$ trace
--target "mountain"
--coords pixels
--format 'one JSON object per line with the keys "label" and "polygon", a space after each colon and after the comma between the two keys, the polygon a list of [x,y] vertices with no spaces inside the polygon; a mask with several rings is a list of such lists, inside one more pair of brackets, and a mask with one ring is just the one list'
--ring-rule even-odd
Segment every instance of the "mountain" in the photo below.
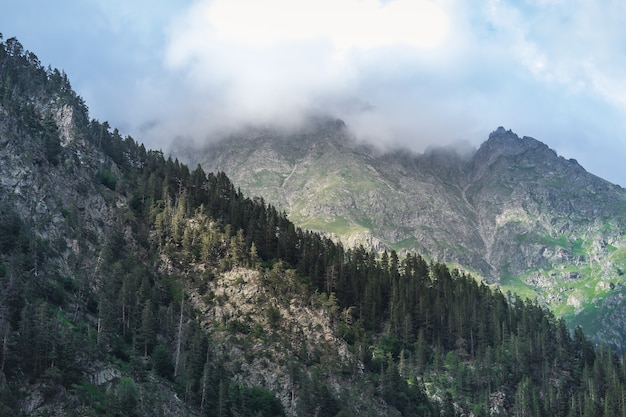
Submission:
{"label": "mountain", "polygon": [[489,287],[465,272],[416,254],[349,248],[313,232],[298,228],[282,213],[259,197],[246,198],[225,175],[190,167],[142,145],[103,122],[89,118],[87,107],[61,71],[43,68],[36,57],[12,37],[0,44],[0,415],[51,416],[340,416],[351,415],[374,416],[617,416],[626,412],[626,369],[623,358],[605,344],[595,348],[579,326],[572,331],[541,304]]}
{"label": "mountain", "polygon": [[341,120],[318,119],[300,131],[286,132],[275,129],[252,129],[200,149],[182,146],[173,152],[192,166],[199,164],[208,171],[224,171],[245,194],[259,196],[284,211],[295,225],[337,237],[348,246],[363,245],[374,250],[393,249],[401,253],[418,252],[431,259],[456,265],[508,290],[539,299],[573,326],[580,325],[597,341],[605,341],[622,349],[626,348],[626,279],[623,273],[626,269],[626,190],[588,173],[574,160],[565,160],[544,144],[532,138],[519,136],[500,127],[475,151],[457,151],[451,148],[433,148],[420,155],[406,150],[383,152],[354,140]]}

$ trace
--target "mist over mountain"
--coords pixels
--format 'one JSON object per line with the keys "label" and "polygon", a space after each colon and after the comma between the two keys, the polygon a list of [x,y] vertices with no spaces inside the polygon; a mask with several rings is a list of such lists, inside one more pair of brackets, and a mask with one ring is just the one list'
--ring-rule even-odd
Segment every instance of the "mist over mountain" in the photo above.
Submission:
{"label": "mist over mountain", "polygon": [[[464,271],[413,253],[349,248],[319,234],[295,226],[284,214],[258,196],[247,198],[224,173],[192,168],[145,146],[106,123],[90,118],[85,101],[73,91],[66,73],[44,66],[13,37],[0,44],[0,415],[51,416],[305,416],[334,417],[347,415],[432,417],[533,415],[540,416],[614,416],[625,414],[626,382],[624,359],[608,345],[594,346],[580,327],[570,328],[540,303],[487,286]],[[431,152],[422,164],[408,154],[374,157],[370,148],[346,141],[342,122],[332,121],[303,134],[309,141],[272,140],[274,148],[257,150],[268,155],[292,152],[281,166],[293,174],[282,179],[287,185],[312,153],[321,168],[333,169],[329,155],[340,154],[353,175],[339,181],[342,187],[355,182],[366,195],[379,193],[379,183],[392,190],[407,180],[395,171],[371,180],[362,175],[392,165],[408,173],[421,171],[433,190],[456,177],[454,173],[439,181],[440,159],[454,159],[445,152]],[[608,196],[604,181],[587,189]],[[371,167],[356,164],[357,157],[370,159]],[[461,201],[439,199],[452,208]],[[276,140],[275,131],[258,131]],[[542,155],[550,153],[530,142]],[[225,155],[243,154],[224,148]],[[326,184],[331,200],[336,191]],[[382,225],[394,218],[384,214]]]}
{"label": "mist over mountain", "polygon": [[394,249],[401,253],[416,251],[434,260],[455,264],[507,289],[537,297],[574,324],[580,324],[597,339],[625,347],[626,334],[614,326],[614,322],[624,323],[624,282],[625,258],[626,190],[588,172],[574,160],[563,158],[543,143],[530,137],[521,137],[499,126],[479,148],[433,147],[421,154],[406,149],[381,150],[355,140],[343,122],[330,119],[317,119],[309,127],[298,132],[286,132],[279,129],[251,129],[245,134],[231,136],[217,144],[201,149],[180,146],[176,155],[192,166],[200,165],[208,171],[224,171],[246,195],[260,196],[286,213],[296,225],[337,237],[349,247],[361,245],[375,250]]}

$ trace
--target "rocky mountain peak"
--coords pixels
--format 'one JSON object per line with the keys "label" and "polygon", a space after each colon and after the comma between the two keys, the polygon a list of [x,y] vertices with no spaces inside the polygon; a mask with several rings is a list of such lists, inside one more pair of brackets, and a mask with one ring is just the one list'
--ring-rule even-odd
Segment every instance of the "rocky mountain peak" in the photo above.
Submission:
{"label": "rocky mountain peak", "polygon": [[[521,138],[512,131],[500,126],[490,134],[488,140],[481,145],[477,152],[477,158],[483,162],[485,155],[490,162],[503,155],[510,156],[522,154],[530,149],[538,148],[544,150],[550,150],[548,146],[541,142],[531,137],[525,136]],[[556,155],[554,151],[551,152]]]}
{"label": "rocky mountain peak", "polygon": [[499,127],[490,134],[488,140],[483,143],[476,152],[473,163],[475,179],[482,178],[490,167],[498,161],[506,166],[510,166],[514,159],[526,167],[544,165],[552,165],[558,162],[558,158],[556,152],[543,143],[531,137],[526,136],[520,137],[511,130],[507,130],[503,127]]}
{"label": "rocky mountain peak", "polygon": [[489,138],[488,139],[504,138],[509,137],[519,139],[519,136],[512,131],[511,129],[507,129],[502,126],[499,126],[493,131],[489,134]]}

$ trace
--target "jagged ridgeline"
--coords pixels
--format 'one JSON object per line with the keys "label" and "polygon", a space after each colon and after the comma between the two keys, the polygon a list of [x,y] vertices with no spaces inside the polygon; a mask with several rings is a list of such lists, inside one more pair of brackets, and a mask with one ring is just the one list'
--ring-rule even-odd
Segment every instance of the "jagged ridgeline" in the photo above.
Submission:
{"label": "jagged ridgeline", "polygon": [[199,167],[193,170],[95,120],[89,120],[87,108],[62,72],[45,68],[13,38],[0,43],[0,409],[0,415],[38,415],[323,416],[370,415],[441,416],[473,415],[568,416],[618,416],[626,414],[625,361],[605,346],[594,348],[579,328],[571,332],[547,310],[533,302],[499,292],[444,264],[429,263],[415,253],[399,258],[393,250],[379,256],[362,248],[348,249],[316,234],[294,227],[284,214],[260,199],[245,198],[223,173],[206,173]]}
{"label": "jagged ridgeline", "polygon": [[579,324],[594,343],[605,342],[624,352],[626,347],[626,190],[589,173],[574,160],[564,158],[538,140],[498,127],[477,149],[437,148],[418,153],[407,150],[379,150],[358,141],[343,122],[328,118],[311,118],[298,129],[285,130],[278,127],[251,127],[229,137],[200,145],[175,143],[175,152],[193,167],[198,163],[207,171],[223,170],[247,196],[263,196],[265,201],[285,211],[296,226],[325,233],[351,247],[361,245],[374,250],[395,250],[400,254],[415,252],[426,258],[453,265],[511,292],[538,299],[573,329]]}

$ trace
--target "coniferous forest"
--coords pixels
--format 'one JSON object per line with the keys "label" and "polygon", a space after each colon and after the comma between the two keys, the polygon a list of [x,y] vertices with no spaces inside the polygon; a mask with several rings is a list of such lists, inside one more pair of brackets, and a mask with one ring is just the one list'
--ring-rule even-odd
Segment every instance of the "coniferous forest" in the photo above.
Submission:
{"label": "coniferous forest", "polygon": [[[358,414],[357,391],[370,392],[370,401],[383,403],[391,416],[626,416],[626,365],[623,357],[606,346],[589,343],[580,327],[572,330],[537,302],[499,291],[458,270],[413,254],[379,253],[344,246],[318,234],[296,228],[285,215],[259,198],[246,198],[223,173],[209,173],[186,166],[121,134],[106,123],[89,119],[87,106],[72,89],[65,73],[45,67],[13,37],[0,43],[0,139],[4,165],[13,151],[46,181],[60,180],[87,201],[93,193],[109,204],[98,225],[82,210],[69,205],[47,218],[23,203],[25,188],[18,194],[10,189],[8,180],[0,183],[0,415],[44,415],[43,404],[57,404],[46,411],[50,415],[138,416],[142,415],[263,416],[345,416]],[[345,343],[359,370],[341,368],[324,354],[295,353],[289,366],[295,394],[287,401],[279,393],[241,379],[207,325],[205,313],[194,307],[193,298],[201,296],[209,306],[219,307],[218,296],[211,297],[210,287],[223,274],[243,268],[261,275],[276,299],[296,296],[324,309],[335,337]],[[245,340],[263,340],[263,334],[281,326],[281,304],[269,301],[257,308],[267,316],[268,329],[257,330],[237,319],[221,323],[222,330]],[[73,109],[73,134],[83,140],[62,144],[57,110],[64,106]],[[40,392],[39,411],[28,407],[31,390]],[[93,377],[96,369],[110,369],[106,384]],[[67,252],[66,233],[83,250]],[[168,409],[170,390],[181,404]],[[90,173],[89,182],[75,180],[84,172]],[[337,384],[338,377],[355,385]],[[100,162],[83,160],[96,155]]]}

